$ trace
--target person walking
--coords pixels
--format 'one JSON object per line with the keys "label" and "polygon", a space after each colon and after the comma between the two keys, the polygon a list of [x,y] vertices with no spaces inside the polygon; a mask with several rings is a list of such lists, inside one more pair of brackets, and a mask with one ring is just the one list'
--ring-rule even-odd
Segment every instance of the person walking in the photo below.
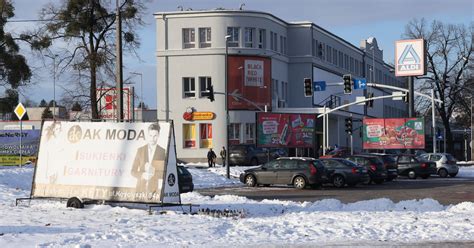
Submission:
{"label": "person walking", "polygon": [[210,148],[207,154],[208,163],[209,167],[215,167],[215,161],[216,157],[217,157],[215,153],[212,149],[213,148]]}
{"label": "person walking", "polygon": [[222,159],[223,163],[223,167],[227,166],[226,165],[226,154],[227,152],[224,146],[223,145],[221,152],[220,150],[220,155]]}

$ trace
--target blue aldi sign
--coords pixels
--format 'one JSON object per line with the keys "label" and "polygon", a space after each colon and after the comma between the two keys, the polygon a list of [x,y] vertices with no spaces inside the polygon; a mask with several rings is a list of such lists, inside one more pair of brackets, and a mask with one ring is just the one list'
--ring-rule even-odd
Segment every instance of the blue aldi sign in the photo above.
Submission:
{"label": "blue aldi sign", "polygon": [[314,91],[325,91],[326,89],[326,82],[324,81],[314,81],[313,83],[313,87]]}
{"label": "blue aldi sign", "polygon": [[366,79],[365,78],[361,78],[359,79],[354,79],[354,89],[366,89],[367,87]]}

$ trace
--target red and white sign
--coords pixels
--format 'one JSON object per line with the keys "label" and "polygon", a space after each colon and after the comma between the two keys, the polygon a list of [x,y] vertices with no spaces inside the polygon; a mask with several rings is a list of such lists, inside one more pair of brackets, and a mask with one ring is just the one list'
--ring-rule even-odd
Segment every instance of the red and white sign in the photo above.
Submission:
{"label": "red and white sign", "polygon": [[[115,88],[98,88],[97,91],[98,105],[99,115],[100,119],[117,119],[117,107],[116,103],[117,101],[117,97]],[[131,98],[133,97],[130,88],[123,88],[123,95],[124,117],[125,120],[132,120],[132,107],[133,109]]]}
{"label": "red and white sign", "polygon": [[245,60],[245,86],[252,86],[263,87],[264,85],[264,62],[259,60]]}

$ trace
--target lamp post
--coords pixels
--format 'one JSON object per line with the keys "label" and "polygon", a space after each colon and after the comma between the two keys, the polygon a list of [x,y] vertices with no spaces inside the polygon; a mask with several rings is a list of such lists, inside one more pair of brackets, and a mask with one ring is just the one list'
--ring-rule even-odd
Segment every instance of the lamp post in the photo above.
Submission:
{"label": "lamp post", "polygon": [[226,172],[226,176],[229,180],[230,176],[230,169],[229,160],[228,158],[230,154],[229,147],[229,139],[228,135],[229,131],[229,113],[227,100],[228,96],[228,44],[229,40],[231,37],[230,35],[226,35],[225,38],[225,103],[224,101],[225,107],[225,119],[226,117],[225,126],[226,124],[225,133],[225,145],[227,153],[225,158]]}
{"label": "lamp post", "polygon": [[141,101],[142,103],[142,109],[143,107],[144,102],[143,95],[143,88],[142,73],[134,72],[130,72],[130,74],[136,75],[140,76],[140,98],[141,100],[139,101],[139,105]]}
{"label": "lamp post", "polygon": [[53,110],[52,112],[53,120],[55,119],[56,101],[55,95],[56,96],[55,92],[56,76],[56,58],[59,56],[56,54],[52,55],[44,55],[47,57],[52,59],[53,61]]}

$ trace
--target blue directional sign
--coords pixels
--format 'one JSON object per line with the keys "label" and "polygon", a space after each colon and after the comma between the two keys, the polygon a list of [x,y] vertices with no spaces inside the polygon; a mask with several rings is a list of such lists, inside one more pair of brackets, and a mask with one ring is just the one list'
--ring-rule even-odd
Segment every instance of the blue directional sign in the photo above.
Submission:
{"label": "blue directional sign", "polygon": [[325,91],[326,89],[326,82],[324,81],[314,81],[313,83],[313,87],[314,91]]}
{"label": "blue directional sign", "polygon": [[367,87],[366,79],[365,78],[361,78],[359,79],[354,79],[354,89],[366,89]]}

